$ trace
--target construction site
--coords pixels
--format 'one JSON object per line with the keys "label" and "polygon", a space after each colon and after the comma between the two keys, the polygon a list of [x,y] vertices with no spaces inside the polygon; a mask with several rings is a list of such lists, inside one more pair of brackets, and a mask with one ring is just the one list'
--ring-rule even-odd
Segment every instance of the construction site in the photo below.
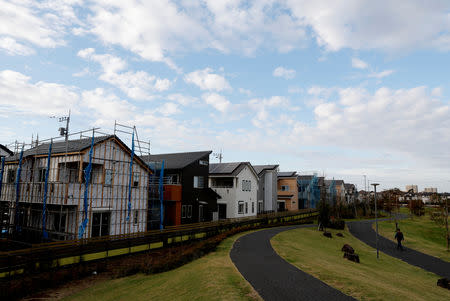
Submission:
{"label": "construction site", "polygon": [[164,178],[164,162],[146,162],[142,159],[150,153],[150,143],[139,140],[136,127],[115,123],[113,133],[105,133],[96,128],[82,132],[68,134],[67,128],[61,128],[61,136],[44,140],[35,140],[28,144],[15,142],[14,147],[14,155],[2,159],[0,173],[0,223],[2,241],[8,241],[7,246],[3,245],[1,249],[22,248],[34,243],[62,240],[82,239],[110,235],[130,234],[163,228],[163,186],[169,180]]}

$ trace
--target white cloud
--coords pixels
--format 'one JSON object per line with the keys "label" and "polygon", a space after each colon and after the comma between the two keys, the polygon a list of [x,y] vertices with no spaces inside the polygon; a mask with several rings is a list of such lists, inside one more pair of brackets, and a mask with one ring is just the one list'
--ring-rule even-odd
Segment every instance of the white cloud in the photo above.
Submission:
{"label": "white cloud", "polygon": [[338,89],[338,100],[317,105],[314,110],[316,122],[314,126],[307,127],[302,130],[302,139],[314,144],[338,145],[355,149],[364,148],[374,150],[385,150],[409,154],[421,159],[437,162],[444,159],[448,162],[448,154],[441,151],[450,147],[450,134],[448,130],[450,126],[450,107],[443,102],[433,99],[432,94],[424,87],[416,87],[418,88],[393,90],[386,88],[380,88],[372,94],[361,88],[354,88]]}
{"label": "white cloud", "polygon": [[241,88],[239,88],[239,92],[242,94],[249,96],[253,95],[252,94],[252,91],[251,91],[247,89]]}
{"label": "white cloud", "polygon": [[13,0],[9,1],[0,0],[0,37],[2,48],[6,49],[9,54],[28,55],[34,53],[30,45],[47,48],[52,48],[66,44],[64,37],[67,32],[67,28],[71,25],[79,22],[75,15],[73,7],[79,5],[82,1],[41,1],[43,2]]}
{"label": "white cloud", "polygon": [[73,73],[72,76],[77,77],[83,77],[87,75],[91,74],[90,68],[86,67],[81,70],[81,71]]}
{"label": "white cloud", "polygon": [[217,110],[223,113],[225,113],[231,106],[231,102],[228,100],[223,96],[216,93],[206,93],[202,95],[202,99],[206,102],[205,103],[212,106]]}
{"label": "white cloud", "polygon": [[215,71],[211,68],[206,68],[202,70],[197,70],[192,72],[185,75],[184,79],[186,83],[194,84],[203,90],[215,91],[219,91],[230,90],[231,87],[227,80],[222,76],[218,74],[212,73]]}
{"label": "white cloud", "polygon": [[181,112],[179,108],[178,104],[172,103],[173,102],[169,102],[165,103],[155,110],[165,116],[168,116],[180,113]]}
{"label": "white cloud", "polygon": [[130,71],[124,72],[124,70],[127,66],[127,63],[121,58],[108,54],[96,54],[94,48],[89,48],[78,51],[78,56],[84,59],[93,61],[98,63],[102,66],[103,72],[100,76],[99,79],[112,85],[116,86],[124,92],[130,97],[134,99],[152,99],[152,92],[159,92],[167,90],[171,85],[170,80],[157,78],[156,76],[151,75],[144,71],[140,71],[134,72]]}
{"label": "white cloud", "polygon": [[358,58],[352,58],[352,66],[353,68],[362,69],[366,69],[370,66],[367,63]]}
{"label": "white cloud", "polygon": [[43,82],[41,81],[32,83],[30,77],[18,72],[10,70],[4,70],[0,72],[0,103],[1,111],[8,112],[49,116],[54,115],[65,114],[71,107],[75,107],[80,99],[76,88],[54,83]]}
{"label": "white cloud", "polygon": [[12,55],[25,55],[23,56],[34,54],[35,52],[33,49],[26,46],[17,42],[16,40],[9,37],[0,37],[0,49],[3,49],[7,54]]}
{"label": "white cloud", "polygon": [[392,70],[383,70],[385,71],[377,72],[373,72],[368,75],[368,77],[373,78],[381,79],[390,75],[394,73],[396,71]]}
{"label": "white cloud", "polygon": [[171,54],[181,52],[214,49],[224,53],[233,52],[246,55],[251,55],[260,47],[275,49],[281,52],[286,52],[303,46],[306,36],[304,27],[296,18],[292,17],[282,4],[277,1],[270,0],[249,2],[239,0],[235,1],[217,1],[206,0],[202,2],[188,1],[175,2],[167,0],[153,1],[146,1],[94,0],[84,29],[78,32],[89,32],[95,35],[102,41],[107,44],[119,45],[149,60],[167,63],[171,68],[178,69],[176,65],[170,58]]}
{"label": "white cloud", "polygon": [[136,111],[136,107],[127,101],[121,99],[115,95],[100,88],[88,91],[83,91],[81,95],[81,104],[83,108],[88,109],[95,118],[94,124],[97,126],[110,126],[116,120],[123,120],[128,122],[133,119]]}
{"label": "white cloud", "polygon": [[171,94],[167,96],[168,99],[172,101],[175,101],[184,106],[187,106],[194,103],[198,102],[198,98],[181,94],[177,93],[175,94]]}
{"label": "white cloud", "polygon": [[430,3],[419,0],[401,1],[380,0],[376,1],[367,0],[361,1],[350,0],[336,1],[318,0],[314,1],[302,0],[287,0],[287,4],[291,9],[294,16],[311,28],[318,44],[333,52],[344,48],[361,49],[379,49],[385,51],[407,50],[417,48],[442,47],[448,47],[446,35],[450,29],[448,15],[450,7],[450,2],[443,0],[434,1]]}
{"label": "white cloud", "polygon": [[292,69],[287,69],[283,67],[280,66],[273,70],[273,76],[278,77],[282,77],[286,79],[291,79],[295,77],[296,73],[296,71]]}
{"label": "white cloud", "polygon": [[260,99],[258,98],[251,99],[248,103],[250,109],[255,112],[255,114],[252,119],[252,124],[259,128],[265,127],[266,128],[270,128],[273,123],[270,122],[270,119],[276,119],[280,118],[275,109],[277,108],[279,109],[286,110],[290,108],[290,103],[288,99],[284,97],[280,96],[271,96],[273,97]]}
{"label": "white cloud", "polygon": [[443,92],[443,89],[441,87],[437,87],[433,89],[431,93],[432,96],[437,97],[441,97]]}

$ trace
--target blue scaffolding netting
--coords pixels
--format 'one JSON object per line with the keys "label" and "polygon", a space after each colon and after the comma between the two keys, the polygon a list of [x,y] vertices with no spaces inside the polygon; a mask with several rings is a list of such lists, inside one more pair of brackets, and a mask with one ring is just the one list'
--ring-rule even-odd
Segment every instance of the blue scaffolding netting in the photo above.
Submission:
{"label": "blue scaffolding netting", "polygon": [[16,230],[17,232],[21,232],[21,228],[19,222],[19,218],[20,212],[19,208],[20,190],[20,184],[22,165],[24,149],[24,147],[23,146],[20,154],[19,163],[19,164],[16,177],[16,193],[15,212],[15,216]]}
{"label": "blue scaffolding netting", "polygon": [[79,228],[79,233],[78,237],[81,239],[83,237],[88,221],[88,192],[89,186],[92,167],[92,159],[94,143],[94,132],[92,136],[90,151],[89,152],[89,163],[85,170],[84,171],[85,183],[84,200],[84,204],[83,221]]}
{"label": "blue scaffolding netting", "polygon": [[44,192],[43,202],[42,223],[43,230],[42,234],[44,239],[48,239],[48,234],[46,230],[46,205],[48,189],[48,181],[50,166],[50,160],[52,151],[52,147],[53,141],[50,142],[47,161],[47,166],[45,175]]}

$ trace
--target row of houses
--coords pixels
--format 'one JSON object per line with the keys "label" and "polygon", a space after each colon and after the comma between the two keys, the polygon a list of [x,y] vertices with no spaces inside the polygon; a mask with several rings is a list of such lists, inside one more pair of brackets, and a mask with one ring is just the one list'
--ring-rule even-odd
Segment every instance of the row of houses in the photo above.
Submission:
{"label": "row of houses", "polygon": [[278,165],[253,165],[249,162],[210,163],[210,151],[138,155],[116,135],[105,135],[92,138],[86,138],[57,142],[40,144],[21,152],[5,154],[0,177],[0,210],[2,235],[29,241],[58,240],[135,233],[169,226],[234,218],[254,216],[263,213],[316,207],[320,198],[325,194],[330,202],[352,202],[355,195],[355,187],[340,180],[327,180],[316,175],[299,175],[295,172],[281,172]]}

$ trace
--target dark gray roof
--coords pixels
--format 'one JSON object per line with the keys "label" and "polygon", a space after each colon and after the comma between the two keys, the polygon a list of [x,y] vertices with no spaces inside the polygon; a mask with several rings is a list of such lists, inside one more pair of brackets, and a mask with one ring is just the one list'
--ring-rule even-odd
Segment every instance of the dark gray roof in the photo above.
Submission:
{"label": "dark gray roof", "polygon": [[257,176],[257,174],[255,170],[252,165],[248,162],[232,162],[230,163],[214,163],[209,165],[209,174],[212,175],[225,175],[236,176],[245,166],[249,166],[253,171]]}
{"label": "dark gray roof", "polygon": [[1,144],[0,145],[0,149],[1,149],[5,152],[9,154],[9,156],[13,155],[13,152],[10,150],[5,146]]}
{"label": "dark gray roof", "polygon": [[213,151],[200,151],[196,152],[187,152],[177,153],[159,154],[144,156],[140,157],[147,163],[154,162],[160,162],[164,160],[164,169],[181,169],[202,158],[210,155]]}
{"label": "dark gray roof", "polygon": [[301,175],[297,177],[299,178],[298,179],[306,181],[311,181],[313,179],[314,175]]}
{"label": "dark gray roof", "polygon": [[346,189],[354,189],[355,187],[355,185],[353,184],[348,183],[344,183],[345,190]]}
{"label": "dark gray roof", "polygon": [[273,170],[277,168],[278,168],[279,165],[253,165],[253,166],[255,170],[258,175],[264,170]]}
{"label": "dark gray roof", "polygon": [[278,177],[295,177],[296,175],[296,171],[291,171],[287,172],[278,172]]}
{"label": "dark gray roof", "polygon": [[331,181],[334,181],[335,185],[339,185],[344,184],[344,181],[342,180],[325,180],[325,184],[328,185],[329,185],[333,182]]}
{"label": "dark gray roof", "polygon": [[[81,139],[73,140],[68,140],[67,147],[67,153],[75,152],[79,152],[84,150],[90,148],[91,144],[92,138],[85,138]],[[24,151],[23,156],[24,158],[28,156],[44,155],[48,154],[49,148],[49,143],[44,143],[40,145],[29,149]],[[66,152],[66,142],[64,141],[53,142],[52,149],[52,154],[58,154]],[[115,135],[107,135],[105,136],[99,136],[94,138],[94,144],[100,143],[114,136]],[[20,156],[20,151],[13,156],[7,157],[6,161],[17,161]]]}

